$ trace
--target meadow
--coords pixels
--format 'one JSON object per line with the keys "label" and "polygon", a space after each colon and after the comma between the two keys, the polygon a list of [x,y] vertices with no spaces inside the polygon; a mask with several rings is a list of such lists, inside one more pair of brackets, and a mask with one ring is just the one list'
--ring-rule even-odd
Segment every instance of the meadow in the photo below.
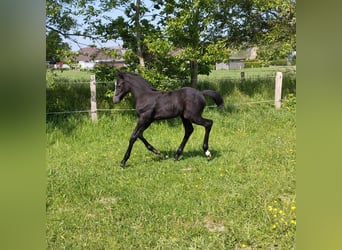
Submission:
{"label": "meadow", "polygon": [[[180,119],[155,122],[144,134],[151,144],[161,151],[161,155],[155,155],[146,149],[140,141],[136,142],[125,170],[119,166],[136,122],[134,111],[116,111],[99,113],[99,121],[92,123],[88,114],[74,114],[47,116],[46,128],[47,140],[46,244],[48,249],[291,249],[295,248],[296,214],[295,174],[296,154],[296,108],[292,98],[285,99],[280,110],[274,109],[273,103],[251,103],[257,100],[267,99],[271,88],[264,85],[257,87],[241,87],[244,83],[237,83],[224,87],[220,81],[215,81],[205,76],[200,81],[200,88],[212,87],[222,92],[227,106],[222,110],[210,107],[205,109],[203,116],[214,121],[209,144],[213,157],[207,160],[201,148],[205,129],[197,125],[179,161],[173,161],[173,155],[180,143],[184,132]],[[293,81],[289,86],[287,96],[293,96]],[[128,101],[122,105],[132,105]],[[57,98],[50,92],[51,97]]]}

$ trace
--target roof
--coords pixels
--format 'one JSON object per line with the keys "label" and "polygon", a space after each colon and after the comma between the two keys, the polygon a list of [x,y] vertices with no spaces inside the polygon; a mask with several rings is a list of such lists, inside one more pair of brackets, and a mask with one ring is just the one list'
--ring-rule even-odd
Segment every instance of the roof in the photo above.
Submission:
{"label": "roof", "polygon": [[[106,54],[104,50],[99,48],[93,47],[84,47],[86,48],[81,48],[78,52],[79,54],[77,58],[75,59],[78,61],[113,61],[116,59],[110,56],[111,55]],[[121,48],[117,47],[113,48],[108,48],[117,50],[117,54],[121,56],[122,55],[123,55],[125,51]]]}
{"label": "roof", "polygon": [[244,56],[233,56],[235,55],[231,56],[230,55],[229,60],[244,60],[247,58]]}
{"label": "roof", "polygon": [[235,53],[229,57],[229,60],[236,60],[234,61],[241,60],[253,60],[255,59],[257,55],[256,52],[257,48],[255,45],[254,47],[248,48],[245,50],[241,50]]}
{"label": "roof", "polygon": [[185,51],[185,50],[181,48],[178,48],[174,49],[175,50],[169,52],[168,55],[171,56],[176,56],[180,54]]}

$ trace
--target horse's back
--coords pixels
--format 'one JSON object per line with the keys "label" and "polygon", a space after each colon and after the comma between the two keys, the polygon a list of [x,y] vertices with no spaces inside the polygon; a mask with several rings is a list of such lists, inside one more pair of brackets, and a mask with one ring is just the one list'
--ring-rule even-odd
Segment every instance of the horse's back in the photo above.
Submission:
{"label": "horse's back", "polygon": [[193,88],[189,87],[185,87],[173,91],[163,92],[159,92],[158,97],[156,101],[155,112],[155,119],[160,119],[179,116],[187,116],[200,115],[202,112],[205,105],[205,99],[201,92]]}
{"label": "horse's back", "polygon": [[202,114],[204,107],[206,103],[205,99],[202,93],[196,89],[189,87],[185,87],[180,90],[183,91],[183,103],[184,101],[183,111],[182,115],[186,118],[190,119],[194,117],[200,116]]}

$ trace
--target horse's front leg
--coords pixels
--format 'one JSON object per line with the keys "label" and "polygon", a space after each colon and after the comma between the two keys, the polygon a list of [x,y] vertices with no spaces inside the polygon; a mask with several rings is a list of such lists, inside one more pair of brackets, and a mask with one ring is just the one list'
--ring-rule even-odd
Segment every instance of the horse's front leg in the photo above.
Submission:
{"label": "horse's front leg", "polygon": [[121,162],[120,166],[123,168],[124,168],[126,163],[129,158],[134,144],[138,137],[139,138],[141,136],[145,128],[144,124],[146,123],[140,120],[139,120],[136,127],[131,136],[129,142],[129,144],[123,159]]}
{"label": "horse's front leg", "polygon": [[133,145],[135,142],[137,138],[137,130],[134,130],[134,131],[131,136],[129,142],[129,144],[123,159],[121,162],[120,166],[123,168],[124,168],[127,160],[129,159]]}

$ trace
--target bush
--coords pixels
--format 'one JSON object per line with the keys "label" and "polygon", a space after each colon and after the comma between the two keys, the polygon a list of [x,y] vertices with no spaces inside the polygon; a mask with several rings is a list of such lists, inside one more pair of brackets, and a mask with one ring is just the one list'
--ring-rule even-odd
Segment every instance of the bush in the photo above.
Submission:
{"label": "bush", "polygon": [[[53,112],[78,111],[84,111],[90,109],[90,89],[88,83],[78,83],[58,82],[46,87],[46,113]],[[114,88],[114,82],[103,82],[98,84],[97,85],[96,95],[97,103],[97,108],[100,109],[114,108],[113,100],[112,100]],[[127,98],[121,105],[131,105],[126,103],[131,98]]]}
{"label": "bush", "polygon": [[181,79],[171,78],[154,69],[150,69],[144,68],[141,73],[142,77],[143,77],[149,82],[150,82],[153,87],[159,90],[163,91],[167,91],[177,89],[182,87],[185,86],[185,81]]}
{"label": "bush", "polygon": [[268,67],[269,65],[268,63],[260,61],[246,61],[245,64],[245,68],[255,68]]}
{"label": "bush", "polygon": [[97,80],[102,81],[114,81],[116,77],[116,72],[119,69],[111,65],[101,64],[96,64],[93,71],[94,71]]}
{"label": "bush", "polygon": [[71,111],[80,110],[88,110],[90,105],[90,93],[89,84],[67,83],[62,83],[58,82],[53,84],[53,86],[46,88],[46,113],[53,112]]}
{"label": "bush", "polygon": [[287,95],[284,99],[283,104],[285,108],[289,111],[295,111],[296,109],[296,98],[295,94],[291,93]]}
{"label": "bush", "polygon": [[287,96],[289,94],[296,94],[296,77],[295,73],[284,73],[283,75],[282,90],[282,94],[283,96]]}
{"label": "bush", "polygon": [[291,65],[296,65],[296,58],[293,58],[291,61]]}
{"label": "bush", "polygon": [[273,60],[271,63],[271,65],[276,66],[287,66],[287,59],[276,59],[278,60]]}

